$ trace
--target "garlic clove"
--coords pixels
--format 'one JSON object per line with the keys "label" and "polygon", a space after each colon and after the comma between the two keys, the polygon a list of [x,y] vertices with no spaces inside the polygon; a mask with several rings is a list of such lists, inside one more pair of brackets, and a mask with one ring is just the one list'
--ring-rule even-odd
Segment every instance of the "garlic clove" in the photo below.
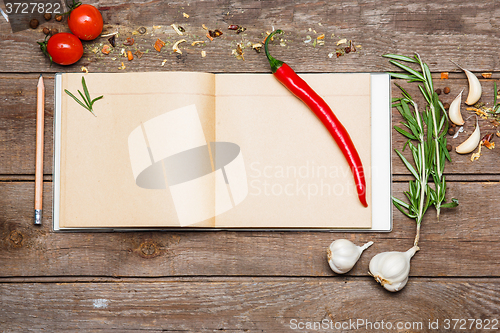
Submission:
{"label": "garlic clove", "polygon": [[479,143],[481,138],[480,129],[478,124],[478,120],[476,118],[476,128],[472,134],[471,133],[470,137],[457,147],[456,148],[456,152],[460,154],[466,154],[471,152],[476,149]]}
{"label": "garlic clove", "polygon": [[462,67],[453,61],[450,61],[453,63],[462,70],[464,71],[467,77],[469,85],[469,89],[468,96],[465,102],[468,105],[473,105],[480,99],[482,92],[482,88],[479,80],[473,73],[466,69]]}
{"label": "garlic clove", "polygon": [[338,239],[331,243],[327,251],[327,259],[331,269],[338,274],[342,274],[346,273],[351,270],[358,260],[361,255],[363,251],[374,243],[370,241],[362,246],[358,246],[348,240],[344,239]]}
{"label": "garlic clove", "polygon": [[417,245],[404,252],[396,252],[396,251],[380,253],[373,257],[369,265],[369,269],[370,273],[375,279],[379,283],[388,291],[395,292],[404,288],[408,280],[410,268],[410,260],[419,249]]}
{"label": "garlic clove", "polygon": [[452,102],[449,108],[449,117],[451,121],[455,124],[460,126],[464,124],[465,122],[462,117],[460,110],[463,88],[462,90],[459,94]]}

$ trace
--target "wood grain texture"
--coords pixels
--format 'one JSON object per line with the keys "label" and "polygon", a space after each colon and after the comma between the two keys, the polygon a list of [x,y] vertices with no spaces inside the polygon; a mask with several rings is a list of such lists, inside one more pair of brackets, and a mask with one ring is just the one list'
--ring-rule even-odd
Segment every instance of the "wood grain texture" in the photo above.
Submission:
{"label": "wood grain texture", "polygon": [[[392,233],[269,232],[249,232],[225,231],[195,232],[153,231],[118,233],[73,233],[51,232],[51,183],[45,183],[43,225],[40,229],[32,226],[33,189],[35,185],[31,182],[0,183],[0,211],[0,268],[0,276],[9,277],[50,276],[154,277],[179,276],[334,276],[326,261],[326,248],[334,239],[347,238],[358,244],[371,240],[376,243],[366,251],[349,275],[366,276],[369,261],[376,253],[395,250],[402,251],[412,246],[415,231],[415,223],[394,209],[394,227]],[[496,195],[500,188],[500,183],[458,183],[449,183],[449,197],[459,198],[461,205],[454,210],[443,210],[440,222],[436,221],[433,209],[430,209],[423,222],[420,246],[421,250],[412,261],[412,275],[429,277],[436,276],[500,277],[500,256],[497,244],[500,231],[500,207],[496,202]],[[394,194],[398,197],[402,197],[401,191],[407,188],[406,183],[395,183]]]}
{"label": "wood grain texture", "polygon": [[[160,282],[68,283],[14,283],[0,284],[0,328],[5,332],[21,332],[41,331],[60,332],[81,331],[104,332],[116,331],[123,332],[204,332],[213,331],[236,332],[290,332],[297,322],[333,322],[333,328],[323,331],[334,332],[358,331],[363,332],[433,332],[460,331],[444,329],[444,320],[453,318],[476,319],[498,319],[500,307],[500,279],[488,279],[473,281],[461,279],[446,280],[412,278],[404,290],[396,294],[386,292],[370,278],[320,278],[282,279],[276,278],[198,279],[168,280]],[[382,322],[394,324],[393,330],[377,330],[374,322]],[[439,319],[439,330],[428,330],[428,322]],[[360,325],[335,329],[335,323],[350,322]],[[396,329],[398,322],[408,323],[406,328]],[[467,326],[467,332],[485,332]],[[319,331],[312,329],[301,329],[308,332]]]}
{"label": "wood grain texture", "polygon": [[[64,23],[45,23],[35,30],[30,29],[12,34],[8,24],[2,20],[0,24],[0,50],[0,72],[36,72],[79,71],[82,65],[94,72],[103,71],[117,72],[121,62],[126,59],[118,56],[122,43],[133,31],[141,26],[146,26],[150,31],[144,35],[135,35],[136,43],[131,49],[138,48],[151,51],[141,59],[126,63],[128,71],[189,70],[216,72],[270,72],[264,55],[249,49],[245,50],[245,61],[239,61],[231,53],[238,42],[262,41],[262,34],[275,28],[285,29],[286,47],[272,46],[275,56],[290,63],[299,72],[353,72],[385,71],[389,66],[380,56],[385,53],[398,53],[411,54],[416,51],[429,60],[431,71],[451,71],[456,68],[447,60],[454,59],[471,70],[479,72],[500,70],[500,64],[496,53],[500,38],[497,33],[500,26],[500,10],[494,1],[471,2],[447,0],[438,2],[427,0],[418,3],[384,0],[323,1],[319,0],[307,1],[244,1],[214,0],[191,3],[183,1],[125,1],[103,0],[89,2],[100,8],[106,25],[105,32],[120,31],[118,50],[108,56],[93,52],[94,47],[106,42],[106,37],[85,43],[84,58],[71,67],[49,66],[49,62],[41,53],[36,42],[45,39],[41,31],[44,26],[56,26],[61,31],[69,30]],[[206,58],[201,57],[200,48],[183,45],[183,55],[173,53],[171,44],[158,53],[151,46],[158,37],[170,42],[186,37],[190,43],[197,39],[206,39],[202,24],[212,29],[220,28],[225,34],[202,48],[208,53]],[[336,43],[341,38],[351,39],[361,46],[355,54],[337,58],[329,58],[328,54],[337,48]],[[322,33],[326,35],[325,46],[312,47],[312,43],[304,43],[308,36],[314,38]],[[228,24],[238,24],[247,27],[247,32],[239,35],[227,30]],[[178,36],[169,26],[173,23],[180,24],[187,30],[187,36]],[[151,36],[152,26],[161,26]],[[189,18],[184,18],[183,13],[190,14]],[[167,62],[161,67],[164,58]]]}
{"label": "wood grain texture", "polygon": [[[12,74],[7,75],[3,74],[0,77],[0,98],[2,102],[0,106],[0,143],[0,175],[18,175],[18,179],[22,179],[27,175],[34,174],[35,164],[36,110],[36,75]],[[458,155],[453,150],[451,154],[453,162],[446,165],[445,173],[450,175],[461,174],[476,175],[474,174],[495,175],[500,174],[500,164],[496,162],[499,158],[500,153],[499,149],[490,150],[484,149],[482,158],[475,162],[470,162],[470,155]],[[52,174],[53,150],[54,77],[50,75],[45,79],[46,91],[44,166],[44,174]],[[463,78],[444,80],[435,78],[434,83],[436,88],[450,87],[451,93],[441,95],[441,101],[450,103],[461,89],[465,88],[467,93],[467,82],[463,73]],[[475,119],[472,112],[466,110],[464,105],[462,111],[464,119],[468,119],[465,126],[466,132],[461,134],[455,139],[448,135],[449,143],[454,147],[460,144],[474,129]],[[481,100],[491,106],[493,102],[493,84],[494,80],[490,79],[481,80],[483,88],[483,96]],[[392,155],[393,169],[393,175],[408,175],[409,173],[394,151]],[[416,84],[408,84],[401,80],[394,80],[410,92],[423,107],[424,102],[420,95]],[[405,142],[405,138],[394,130],[392,134],[393,147],[401,150]],[[488,121],[481,120],[480,125],[482,133],[495,133],[498,129]],[[401,120],[400,114],[393,108],[393,124],[398,125]],[[393,83],[392,92],[394,97],[400,96],[398,89]],[[408,150],[403,154],[408,156]],[[500,139],[496,136],[493,141]]]}

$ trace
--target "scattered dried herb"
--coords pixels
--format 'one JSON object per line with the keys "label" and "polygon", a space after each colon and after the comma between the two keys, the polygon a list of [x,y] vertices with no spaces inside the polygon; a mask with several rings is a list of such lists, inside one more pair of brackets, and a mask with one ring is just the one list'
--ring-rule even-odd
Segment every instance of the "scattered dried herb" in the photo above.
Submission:
{"label": "scattered dried herb", "polygon": [[165,42],[164,42],[158,38],[155,42],[154,47],[156,51],[160,52],[163,47],[164,45],[165,47]]}
{"label": "scattered dried herb", "polygon": [[70,92],[66,89],[65,90],[66,93],[76,101],[76,102],[89,111],[95,116],[96,116],[93,110],[93,104],[98,100],[103,98],[103,96],[102,95],[94,99],[91,99],[84,77],[82,75],[82,85],[84,93],[83,95],[79,89],[78,92],[82,98],[82,101],[80,100]]}
{"label": "scattered dried herb", "polygon": [[128,46],[132,46],[134,43],[135,42],[133,38],[129,37],[127,37],[125,42],[123,42],[123,45]]}
{"label": "scattered dried herb", "polygon": [[116,35],[112,35],[109,39],[108,37],[108,41],[113,48],[116,46]]}

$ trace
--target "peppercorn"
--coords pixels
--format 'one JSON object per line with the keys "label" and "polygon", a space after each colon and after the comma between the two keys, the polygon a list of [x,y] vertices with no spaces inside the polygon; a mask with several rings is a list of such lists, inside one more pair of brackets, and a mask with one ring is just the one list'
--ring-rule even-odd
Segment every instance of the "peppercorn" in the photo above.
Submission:
{"label": "peppercorn", "polygon": [[52,18],[52,17],[51,13],[45,13],[44,16],[45,20],[48,21]]}
{"label": "peppercorn", "polygon": [[452,149],[452,145],[451,144],[447,144],[446,147],[446,148],[449,153]]}
{"label": "peppercorn", "polygon": [[146,33],[146,28],[144,27],[140,27],[138,30],[139,33],[142,34]]}
{"label": "peppercorn", "polygon": [[445,94],[449,94],[450,92],[450,88],[449,87],[445,87],[443,91]]}
{"label": "peppercorn", "polygon": [[436,89],[435,91],[437,95],[441,95],[442,92],[440,88]]}
{"label": "peppercorn", "polygon": [[450,108],[450,104],[448,103],[444,103],[443,106],[445,109],[446,110],[448,110]]}
{"label": "peppercorn", "polygon": [[29,24],[32,29],[36,29],[38,27],[39,23],[40,22],[36,19],[32,19]]}
{"label": "peppercorn", "polygon": [[448,131],[449,136],[450,135],[454,135],[455,133],[455,128],[449,128]]}
{"label": "peppercorn", "polygon": [[46,27],[43,28],[43,32],[46,36],[47,35],[50,33],[50,29],[49,29]]}
{"label": "peppercorn", "polygon": [[62,15],[58,14],[56,15],[55,16],[55,20],[59,22],[62,21],[63,17]]}
{"label": "peppercorn", "polygon": [[59,32],[57,28],[52,28],[51,30],[51,34],[54,35],[58,33]]}

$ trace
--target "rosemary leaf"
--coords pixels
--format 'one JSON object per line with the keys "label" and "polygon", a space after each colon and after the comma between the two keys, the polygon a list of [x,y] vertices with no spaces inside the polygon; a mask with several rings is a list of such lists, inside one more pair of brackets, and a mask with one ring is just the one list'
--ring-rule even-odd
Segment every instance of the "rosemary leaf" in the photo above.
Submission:
{"label": "rosemary leaf", "polygon": [[85,79],[82,75],[82,84],[83,88],[86,98],[86,100],[90,107],[91,109],[91,100],[89,92],[87,88],[86,81],[85,83]]}
{"label": "rosemary leaf", "polygon": [[390,60],[389,62],[406,71],[422,81],[425,81],[425,79],[423,75],[415,70],[407,66],[397,62],[397,61]]}
{"label": "rosemary leaf", "polygon": [[90,111],[92,109],[91,106],[88,101],[84,96],[80,90],[77,90],[79,94],[82,98],[83,102],[87,105],[87,109]]}
{"label": "rosemary leaf", "polygon": [[89,108],[75,96],[70,92],[66,89],[65,88],[65,92],[77,102],[83,107],[86,109],[87,109]]}
{"label": "rosemary leaf", "polygon": [[401,55],[391,54],[386,54],[382,56],[384,57],[407,62],[418,63],[416,59]]}

